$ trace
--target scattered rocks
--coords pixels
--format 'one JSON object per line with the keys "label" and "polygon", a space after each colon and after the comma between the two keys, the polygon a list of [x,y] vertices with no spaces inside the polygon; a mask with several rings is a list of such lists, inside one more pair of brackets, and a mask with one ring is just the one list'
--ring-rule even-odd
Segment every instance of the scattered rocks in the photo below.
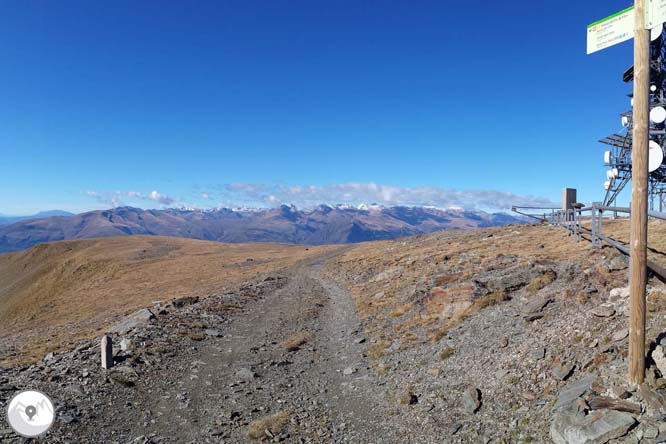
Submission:
{"label": "scattered rocks", "polygon": [[121,351],[126,352],[132,350],[133,346],[133,344],[131,340],[127,338],[123,338],[120,342],[119,346]]}
{"label": "scattered rocks", "polygon": [[641,384],[638,391],[643,400],[653,411],[657,412],[666,407],[666,400],[663,395],[658,392],[647,384]]}
{"label": "scattered rocks", "polygon": [[213,337],[223,337],[223,335],[221,331],[217,329],[205,329],[204,332],[205,335]]}
{"label": "scattered rocks", "polygon": [[618,342],[628,337],[629,333],[629,329],[622,329],[617,331],[612,335],[611,340],[614,342]]}
{"label": "scattered rocks", "polygon": [[175,299],[171,301],[171,305],[175,308],[179,309],[189,305],[193,305],[199,301],[199,298],[195,296],[190,296],[186,297],[183,297]]}
{"label": "scattered rocks", "polygon": [[570,363],[563,363],[561,364],[556,364],[551,370],[552,375],[557,379],[562,381],[567,379],[572,373],[574,369],[575,365]]}
{"label": "scattered rocks", "polygon": [[601,305],[592,309],[591,312],[594,315],[598,317],[604,317],[602,318],[614,316],[613,315],[615,314],[615,309],[610,306],[606,305]]}
{"label": "scattered rocks", "polygon": [[609,293],[609,298],[611,302],[617,302],[619,301],[628,299],[630,295],[630,291],[628,285],[627,287],[623,287],[611,289]]}
{"label": "scattered rocks", "polygon": [[463,408],[469,413],[474,413],[478,411],[481,406],[481,391],[472,385],[468,385],[463,392],[462,398]]}
{"label": "scattered rocks", "polygon": [[418,396],[410,392],[405,392],[400,396],[398,400],[400,404],[407,405],[414,405],[418,403]]}
{"label": "scattered rocks", "polygon": [[509,340],[507,336],[503,336],[500,338],[499,345],[501,348],[505,348],[508,346],[509,342]]}
{"label": "scattered rocks", "polygon": [[530,354],[534,359],[539,360],[545,358],[546,352],[545,348],[541,347],[535,348],[537,349],[532,350]]}
{"label": "scattered rocks", "polygon": [[351,375],[357,372],[357,369],[353,367],[347,367],[342,371],[343,375]]}
{"label": "scattered rocks", "polygon": [[606,260],[604,264],[608,271],[612,272],[615,271],[619,271],[624,270],[628,268],[628,258],[624,256],[618,256],[613,258]]}
{"label": "scattered rocks", "polygon": [[236,378],[240,381],[245,382],[253,381],[252,380],[257,377],[256,373],[251,370],[247,368],[240,368],[235,374]]}

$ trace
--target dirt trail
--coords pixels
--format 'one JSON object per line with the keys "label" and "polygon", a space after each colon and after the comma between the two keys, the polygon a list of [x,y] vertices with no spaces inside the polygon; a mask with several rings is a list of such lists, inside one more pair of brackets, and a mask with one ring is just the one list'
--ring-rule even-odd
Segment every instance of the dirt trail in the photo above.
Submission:
{"label": "dirt trail", "polygon": [[[321,275],[316,264],[307,263],[287,273],[287,285],[271,294],[252,302],[224,328],[224,337],[207,342],[189,368],[177,381],[165,381],[164,392],[160,393],[152,410],[157,414],[157,421],[149,429],[168,442],[220,442],[220,438],[233,442],[247,442],[247,422],[281,411],[289,411],[290,421],[287,433],[277,437],[292,442],[404,442],[396,438],[401,433],[394,420],[390,422],[383,388],[373,375],[364,356],[366,345],[351,297],[341,288]],[[287,352],[279,343],[298,331],[312,334],[312,340],[294,352]]]}
{"label": "dirt trail", "polygon": [[[156,309],[157,320],[116,340],[117,347],[122,339],[130,341],[129,351],[116,349],[116,367],[106,371],[99,367],[98,341],[88,341],[76,349],[53,357],[25,370],[14,370],[0,374],[0,400],[22,387],[35,388],[49,394],[55,400],[59,419],[46,438],[49,443],[243,443],[256,441],[247,435],[255,422],[281,413],[283,424],[267,423],[258,428],[259,440],[288,443],[368,443],[441,442],[441,436],[426,436],[412,417],[396,407],[395,399],[389,399],[384,381],[370,368],[365,354],[368,345],[349,293],[323,275],[319,268],[337,252],[331,252],[277,273],[245,284],[236,292],[217,296],[183,307],[170,306]],[[286,350],[282,343],[293,335],[306,333],[310,339],[294,351]],[[18,442],[5,424],[0,420],[0,436],[11,442]]]}

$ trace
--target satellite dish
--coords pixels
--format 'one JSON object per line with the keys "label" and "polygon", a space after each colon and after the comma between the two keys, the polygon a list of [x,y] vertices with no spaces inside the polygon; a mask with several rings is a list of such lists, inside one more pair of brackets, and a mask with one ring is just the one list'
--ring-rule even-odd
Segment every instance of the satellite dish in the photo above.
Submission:
{"label": "satellite dish", "polygon": [[653,84],[653,85],[650,86],[650,90],[651,92],[655,92],[657,90],[657,86]]}
{"label": "satellite dish", "polygon": [[651,41],[655,41],[656,40],[661,36],[663,28],[663,24],[660,24],[650,30],[650,37]]}
{"label": "satellite dish", "polygon": [[662,165],[664,155],[661,146],[656,142],[650,139],[649,146],[649,156],[648,167],[650,173],[658,169]]}
{"label": "satellite dish", "polygon": [[622,116],[621,119],[621,123],[624,128],[628,127],[629,123],[629,117],[627,116]]}
{"label": "satellite dish", "polygon": [[608,180],[612,180],[613,179],[612,170],[607,170],[606,173],[606,177]]}
{"label": "satellite dish", "polygon": [[617,168],[613,168],[610,170],[612,174],[612,178],[617,178],[619,175],[619,170]]}
{"label": "satellite dish", "polygon": [[634,105],[634,101],[633,96],[630,101],[632,108]]}
{"label": "satellite dish", "polygon": [[650,119],[653,123],[657,123],[658,124],[663,123],[666,119],[666,110],[664,107],[658,106],[653,108],[652,108],[650,112]]}
{"label": "satellite dish", "polygon": [[607,190],[609,189],[611,185],[611,181],[609,180],[607,181],[605,181],[604,185],[604,189]]}
{"label": "satellite dish", "polygon": [[610,165],[611,161],[611,151],[605,151],[604,154],[604,162],[606,165]]}

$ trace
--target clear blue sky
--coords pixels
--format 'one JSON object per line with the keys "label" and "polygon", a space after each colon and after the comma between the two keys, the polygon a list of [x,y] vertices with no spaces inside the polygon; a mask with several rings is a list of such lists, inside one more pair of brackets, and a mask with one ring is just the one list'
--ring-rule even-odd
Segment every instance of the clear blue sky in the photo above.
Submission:
{"label": "clear blue sky", "polygon": [[563,185],[579,188],[579,200],[589,201],[603,198],[602,146],[596,140],[620,128],[619,114],[630,106],[625,95],[632,87],[621,82],[621,74],[631,63],[631,41],[590,56],[585,55],[586,24],[629,6],[629,1],[564,2],[560,1],[466,2],[418,1],[165,1],[6,1],[0,2],[0,213],[21,214],[54,208],[77,211],[106,207],[113,204],[210,206],[294,201],[297,205],[316,198],[355,201],[380,196],[387,203],[406,202],[441,204],[443,193],[455,190],[464,204],[490,190],[558,201]]}

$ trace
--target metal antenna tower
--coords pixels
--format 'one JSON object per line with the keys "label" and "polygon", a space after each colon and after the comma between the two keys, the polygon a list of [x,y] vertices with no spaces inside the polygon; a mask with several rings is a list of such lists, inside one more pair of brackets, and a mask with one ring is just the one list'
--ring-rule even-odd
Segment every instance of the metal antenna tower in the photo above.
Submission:
{"label": "metal antenna tower", "polygon": [[[666,145],[666,32],[662,24],[651,30],[650,61],[650,127],[649,132],[650,140],[648,189],[650,210],[655,210],[655,202],[661,212],[666,206],[666,166],[663,149]],[[633,118],[632,109],[621,114],[622,131],[603,138],[598,141],[611,147],[604,154],[604,164],[609,167],[606,174],[604,206],[616,206],[618,196],[631,180],[631,161]],[[633,65],[623,74],[623,80],[628,83],[633,82]]]}

